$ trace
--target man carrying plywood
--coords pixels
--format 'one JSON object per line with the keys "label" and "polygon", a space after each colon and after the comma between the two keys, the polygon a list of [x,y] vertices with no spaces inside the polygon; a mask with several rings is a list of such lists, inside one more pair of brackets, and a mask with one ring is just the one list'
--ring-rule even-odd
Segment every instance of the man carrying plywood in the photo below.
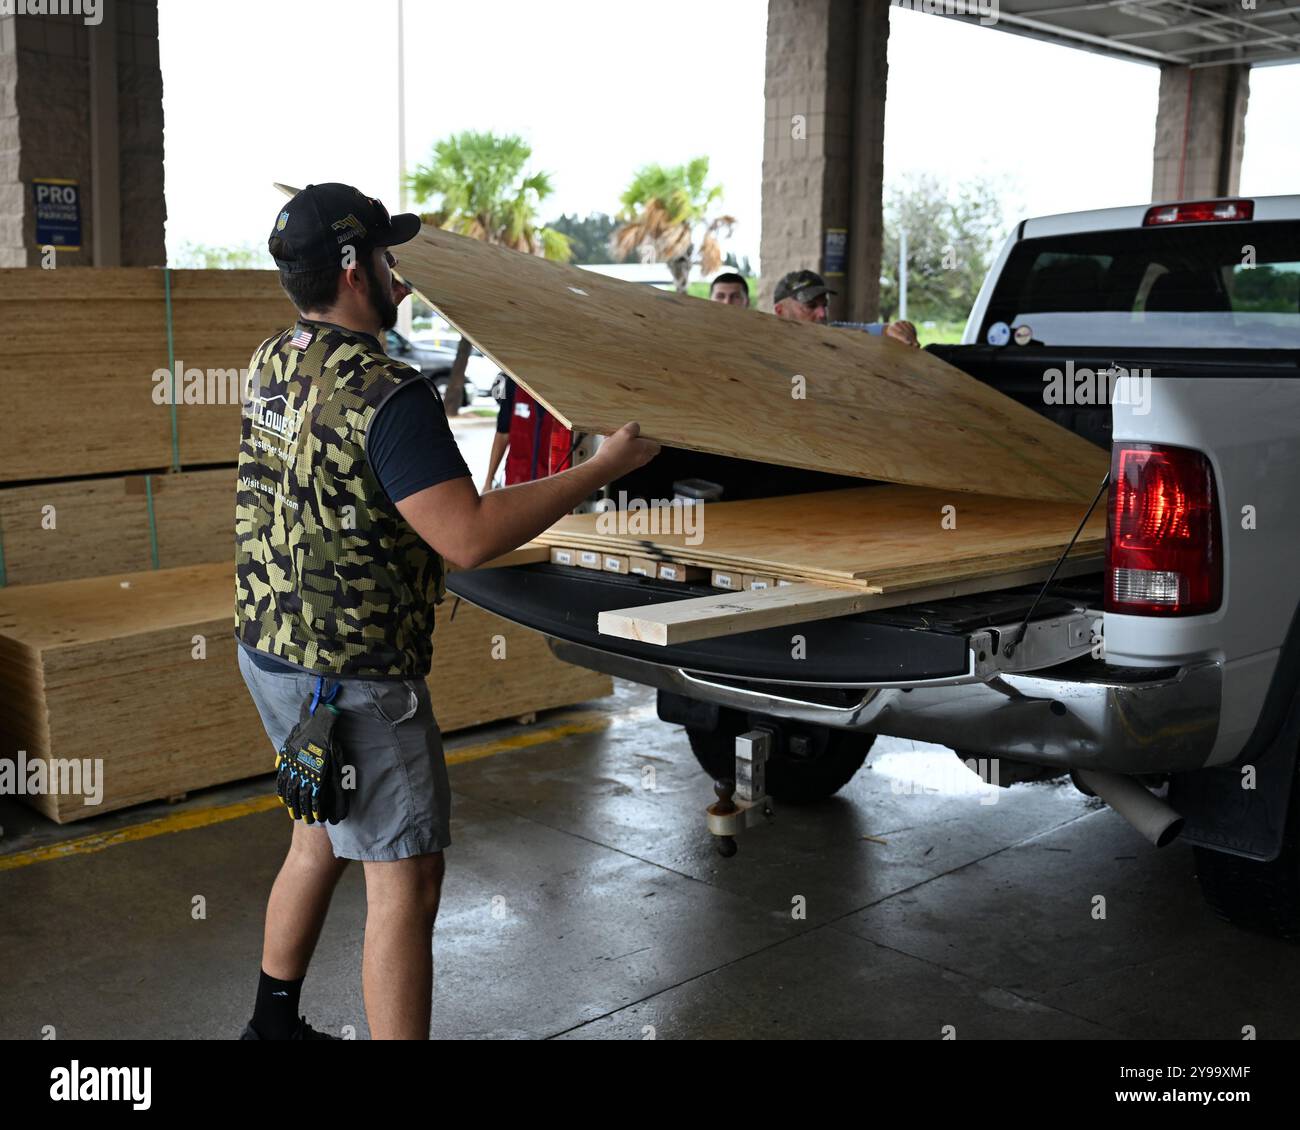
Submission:
{"label": "man carrying plywood", "polygon": [[[431,943],[449,838],[450,804],[444,756],[425,678],[430,670],[435,607],[443,593],[444,559],[468,569],[523,545],[603,485],[647,463],[658,450],[631,422],[609,437],[592,460],[546,479],[479,495],[456,446],[436,391],[417,371],[385,356],[379,337],[396,322],[390,247],[409,241],[420,229],[416,215],[389,216],[381,203],[344,184],[321,184],[298,192],[279,214],[268,244],[284,288],[301,314],[296,325],[267,340],[253,355],[242,423],[236,519],[236,624],[241,670],[279,759],[282,799],[287,768],[294,774],[294,836],[268,901],[260,983],[247,1039],[326,1039],[297,1014],[300,989],[334,889],[349,859],[363,862],[368,906],[362,982],[372,1037],[427,1039],[431,1004]],[[303,726],[315,726],[313,742],[301,743]]]}

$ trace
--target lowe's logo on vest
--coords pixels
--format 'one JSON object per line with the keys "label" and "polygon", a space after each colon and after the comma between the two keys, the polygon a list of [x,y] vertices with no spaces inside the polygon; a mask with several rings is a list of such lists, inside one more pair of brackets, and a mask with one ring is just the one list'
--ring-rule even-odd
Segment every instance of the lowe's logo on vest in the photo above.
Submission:
{"label": "lowe's logo on vest", "polygon": [[56,1067],[51,1070],[50,1100],[55,1101],[103,1101],[130,1102],[134,1110],[146,1110],[151,1108],[151,1067],[101,1067],[83,1066],[75,1059],[66,1067]]}
{"label": "lowe's logo on vest", "polygon": [[289,448],[295,444],[302,424],[303,410],[289,407],[284,395],[263,396],[256,392],[246,404],[245,412],[250,417],[253,429],[274,438]]}

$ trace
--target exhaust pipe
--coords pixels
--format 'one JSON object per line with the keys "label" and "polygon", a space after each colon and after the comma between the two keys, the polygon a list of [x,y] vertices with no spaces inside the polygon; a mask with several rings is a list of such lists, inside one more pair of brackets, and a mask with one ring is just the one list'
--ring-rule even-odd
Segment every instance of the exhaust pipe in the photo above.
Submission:
{"label": "exhaust pipe", "polygon": [[1131,777],[1099,770],[1077,769],[1072,772],[1074,783],[1082,792],[1099,797],[1124,818],[1142,835],[1157,848],[1166,846],[1181,834],[1184,822],[1183,817]]}

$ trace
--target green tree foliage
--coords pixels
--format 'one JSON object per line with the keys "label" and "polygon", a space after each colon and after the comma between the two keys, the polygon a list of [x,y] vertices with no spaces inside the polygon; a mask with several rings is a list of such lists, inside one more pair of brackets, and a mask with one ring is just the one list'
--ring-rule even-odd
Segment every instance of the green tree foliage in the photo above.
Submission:
{"label": "green tree foliage", "polygon": [[685,294],[691,266],[697,262],[705,276],[717,272],[723,260],[718,235],[730,236],[736,221],[731,215],[709,216],[724,192],[720,185],[707,185],[709,158],[700,156],[681,166],[646,165],[639,169],[621,199],[620,224],[611,243],[614,254],[640,254],[648,261],[667,262],[678,291]]}
{"label": "green tree foliage", "polygon": [[[526,170],[532,155],[531,147],[516,135],[498,136],[490,132],[465,131],[435,143],[429,161],[418,166],[408,178],[409,187],[417,203],[432,202],[433,210],[422,214],[422,221],[489,243],[559,261],[568,261],[572,253],[569,239],[564,233],[538,223],[538,206],[554,191],[548,174]],[[470,342],[461,338],[444,401],[449,416],[459,413]]]}
{"label": "green tree foliage", "polygon": [[538,205],[552,194],[553,187],[548,173],[525,171],[532,154],[531,147],[516,135],[498,136],[490,132],[466,131],[435,143],[429,162],[419,165],[407,181],[417,203],[432,202],[436,207],[422,216],[424,221],[483,241],[567,262],[569,255],[568,239],[537,221]]}
{"label": "green tree foliage", "polygon": [[618,225],[614,219],[607,214],[598,212],[582,217],[564,214],[549,223],[550,228],[568,237],[572,251],[572,262],[579,264],[606,264],[626,261],[626,256],[616,257],[610,250],[610,242]]}
{"label": "green tree foliage", "polygon": [[169,257],[169,265],[175,269],[274,269],[274,263],[264,245],[246,244],[228,247],[218,247],[190,242],[185,242],[176,257]]}
{"label": "green tree foliage", "polygon": [[911,320],[956,321],[966,318],[982,284],[999,240],[1006,232],[1001,201],[1007,197],[1007,186],[986,178],[965,179],[953,188],[932,174],[916,174],[889,188],[884,207],[884,245],[881,293],[881,317],[889,319],[897,316],[899,301],[898,280],[899,232],[906,229],[908,240],[908,315]]}

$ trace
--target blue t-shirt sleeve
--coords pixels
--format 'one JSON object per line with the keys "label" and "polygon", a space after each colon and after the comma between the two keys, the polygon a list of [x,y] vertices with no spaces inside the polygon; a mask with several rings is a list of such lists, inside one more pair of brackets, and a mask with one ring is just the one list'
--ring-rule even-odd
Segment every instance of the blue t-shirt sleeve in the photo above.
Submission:
{"label": "blue t-shirt sleeve", "polygon": [[470,473],[452,433],[440,398],[434,388],[424,379],[412,380],[389,397],[372,418],[366,441],[367,458],[385,491],[394,503],[421,490],[458,477],[468,477]]}

